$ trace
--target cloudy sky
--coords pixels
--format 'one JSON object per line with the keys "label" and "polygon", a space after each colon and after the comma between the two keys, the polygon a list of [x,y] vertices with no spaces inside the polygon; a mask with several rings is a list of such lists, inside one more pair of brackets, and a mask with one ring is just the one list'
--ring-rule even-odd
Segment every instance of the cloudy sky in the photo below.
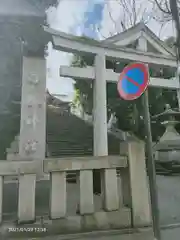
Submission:
{"label": "cloudy sky", "polygon": [[[123,15],[122,8],[116,0],[94,0],[61,0],[57,8],[52,7],[47,10],[47,19],[49,23],[52,28],[76,35],[85,35],[97,39],[101,39],[119,31],[121,31],[121,26],[120,21],[124,18]],[[52,45],[49,43],[49,55],[47,59],[48,73],[47,86],[50,92],[54,94],[68,94],[70,100],[72,100],[74,92],[73,91],[73,83],[72,79],[58,77],[59,71],[59,65],[69,65],[72,59],[72,55],[66,53],[58,52],[52,49]],[[152,31],[159,35],[163,39],[174,34],[174,30],[171,23],[167,24],[162,30],[160,25],[153,19],[151,14],[155,12],[155,10],[152,5],[146,0],[136,0],[138,15],[137,14],[138,21],[147,7],[146,12],[144,16],[145,20],[149,19],[148,25]],[[125,16],[128,26],[131,26],[128,16],[126,12]],[[109,11],[112,13],[110,17]],[[112,15],[114,20],[112,22]],[[141,9],[138,7],[141,6]]]}

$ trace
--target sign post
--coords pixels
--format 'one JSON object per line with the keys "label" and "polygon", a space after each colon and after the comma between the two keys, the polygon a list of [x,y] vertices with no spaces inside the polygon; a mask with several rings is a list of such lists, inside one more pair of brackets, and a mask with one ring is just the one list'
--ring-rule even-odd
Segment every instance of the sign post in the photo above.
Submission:
{"label": "sign post", "polygon": [[146,90],[148,86],[149,82],[149,71],[147,65],[142,63],[133,63],[124,68],[120,76],[117,87],[120,97],[126,100],[134,100],[138,98],[142,95],[144,111],[144,120],[146,135],[146,145],[147,159],[149,182],[151,202],[151,208],[152,218],[154,237],[155,240],[159,240],[161,239],[159,219],[158,197],[157,194],[156,175],[155,166],[152,148],[152,143],[151,126],[149,108],[148,97],[148,93]]}
{"label": "sign post", "polygon": [[146,89],[142,97],[143,102],[144,114],[144,119],[146,135],[146,142],[147,160],[147,164],[149,181],[150,191],[151,203],[151,207],[152,219],[153,229],[155,240],[161,240],[160,225],[159,215],[158,200],[157,190],[156,177],[155,163],[154,160],[152,148],[152,141],[151,126],[149,109],[148,92]]}

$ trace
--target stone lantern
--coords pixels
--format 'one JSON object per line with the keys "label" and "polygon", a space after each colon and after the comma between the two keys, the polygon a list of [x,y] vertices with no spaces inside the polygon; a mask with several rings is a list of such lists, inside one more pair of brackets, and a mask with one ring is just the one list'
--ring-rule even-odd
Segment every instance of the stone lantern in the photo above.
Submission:
{"label": "stone lantern", "polygon": [[[160,137],[159,141],[153,148],[155,155],[155,159],[157,163],[158,163],[165,168],[167,168],[171,170],[175,169],[179,171],[180,169],[180,134],[176,131],[175,126],[180,122],[175,120],[175,117],[180,116],[180,114],[179,110],[175,110],[171,109],[170,105],[166,103],[166,108],[164,112],[152,117],[152,119],[158,119],[160,120],[162,125],[164,125],[166,129],[162,137]],[[164,121],[161,120],[163,119]]]}

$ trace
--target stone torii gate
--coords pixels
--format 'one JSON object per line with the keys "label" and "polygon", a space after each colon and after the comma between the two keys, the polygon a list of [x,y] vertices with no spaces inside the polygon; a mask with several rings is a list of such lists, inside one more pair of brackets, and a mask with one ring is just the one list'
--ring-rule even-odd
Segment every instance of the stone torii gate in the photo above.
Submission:
{"label": "stone torii gate", "polygon": [[[106,91],[106,81],[117,82],[120,75],[110,70],[106,70],[106,59],[115,59],[119,61],[129,60],[130,61],[138,61],[153,65],[166,66],[177,68],[177,63],[175,53],[151,32],[144,24],[140,23],[129,30],[116,36],[101,42],[89,42],[81,40],[76,37],[45,27],[45,31],[49,32],[52,36],[53,47],[57,50],[80,54],[88,54],[94,56],[94,67],[79,68],[75,67],[60,66],[60,75],[63,77],[68,77],[95,80],[93,82],[93,126],[94,130],[93,145],[94,156],[108,156],[107,123],[107,114]],[[179,106],[180,106],[180,85],[178,79],[174,78],[173,80],[158,78],[154,78],[150,77],[150,87],[157,87],[173,89],[177,90],[177,94]],[[141,203],[144,207],[143,208],[137,207],[138,211],[142,213],[141,217],[146,221],[149,217],[148,207],[148,195],[146,174],[141,177],[144,182],[141,187],[135,187],[135,191],[132,190],[132,195],[141,194],[143,188],[144,195]],[[130,163],[130,168],[136,168],[137,172],[139,167],[139,176],[143,171],[143,167],[145,167],[145,159],[142,159],[138,162]],[[136,41],[138,42],[136,50],[125,47]],[[125,142],[121,144],[121,153],[127,150],[127,145]],[[149,47],[156,50],[156,53],[149,51]],[[134,184],[137,180],[138,176],[134,177]],[[135,209],[134,215],[135,217],[137,213]],[[112,176],[108,175],[108,177],[114,177]]]}
{"label": "stone torii gate", "polygon": [[[80,54],[88,54],[94,56],[94,67],[81,68],[61,67],[60,72],[61,76],[94,80],[93,95],[93,125],[94,131],[93,142],[94,146],[93,148],[95,157],[108,156],[107,120],[106,87],[106,81],[110,81],[117,82],[119,75],[110,70],[106,70],[106,59],[115,59],[119,61],[139,61],[150,64],[161,66],[177,67],[176,57],[172,50],[162,44],[150,31],[146,26],[140,24],[128,31],[123,33],[116,38],[107,40],[102,42],[88,42],[71,35],[56,31],[46,26],[44,30],[52,36],[53,47],[58,50]],[[23,61],[23,68],[21,114],[19,145],[19,156],[20,160],[37,160],[36,163],[41,166],[42,162],[45,158],[46,132],[46,65],[44,59],[32,57],[24,56]],[[130,154],[131,162],[130,167],[134,174],[131,174],[132,191],[133,199],[134,218],[136,223],[139,224],[139,218],[143,222],[149,222],[149,198],[147,184],[147,180],[145,168],[145,159],[139,156],[132,160],[134,154]],[[176,78],[172,80],[156,78],[150,78],[150,86],[155,87],[160,87],[176,89],[179,96],[180,85]],[[104,172],[106,180],[115,179],[116,173],[115,167]],[[30,181],[32,186],[35,186],[36,176],[34,175],[25,176],[25,181],[21,178],[25,185]],[[138,50],[130,49],[121,45],[128,44],[138,39]],[[58,199],[63,198],[63,206],[61,206],[64,210],[66,203],[65,197],[66,192],[64,187],[61,192],[58,192]],[[53,183],[60,182],[65,186],[64,176],[55,175],[53,179]],[[125,151],[132,152],[133,147],[128,148],[126,142],[121,143],[121,151],[122,155]],[[87,180],[91,179],[91,172],[81,174],[81,180],[85,179]],[[148,44],[151,44],[159,53],[148,52]],[[110,194],[111,198],[107,198],[107,204],[112,203],[111,200],[117,198]],[[52,214],[56,214],[56,198],[52,204],[55,210]],[[81,181],[84,190],[87,185],[83,185],[84,181]],[[111,191],[110,187],[106,187],[106,191]],[[143,149],[139,148],[139,155]],[[56,194],[58,190],[57,189],[52,193]],[[138,200],[141,194],[141,201]],[[109,181],[107,186],[111,186]],[[34,195],[32,195],[31,199],[34,199]],[[88,197],[85,201],[90,201]],[[49,169],[54,167],[50,165]]]}
{"label": "stone torii gate", "polygon": [[[76,37],[45,27],[45,31],[49,32],[52,35],[53,45],[55,49],[63,51],[81,54],[81,53],[86,54],[94,55],[95,59],[95,63],[94,67],[81,68],[73,67],[61,66],[60,71],[60,75],[64,77],[68,77],[94,80],[94,98],[93,103],[94,125],[94,154],[98,156],[104,156],[108,155],[107,132],[107,120],[106,97],[106,81],[117,82],[119,75],[111,70],[107,70],[105,66],[106,59],[115,59],[119,61],[129,60],[130,61],[138,61],[150,64],[153,64],[161,66],[167,66],[176,68],[177,64],[174,52],[169,48],[148,29],[144,24],[141,23],[125,32],[101,42],[95,42],[87,43],[87,41],[80,40]],[[179,97],[179,91],[180,87],[178,79],[174,78],[173,80],[158,78],[150,78],[150,86],[155,87],[161,87],[165,88],[176,89]],[[124,45],[128,45],[138,39],[138,50],[122,47]],[[148,52],[148,44],[150,44],[159,53]]]}
{"label": "stone torii gate", "polygon": [[[115,59],[119,61],[129,60],[130,61],[139,61],[150,64],[162,66],[177,67],[175,53],[154,35],[144,24],[141,23],[125,32],[101,42],[95,41],[89,43],[74,36],[45,27],[45,31],[49,33],[52,37],[52,42],[55,49],[67,52],[93,55],[95,59],[95,63],[94,67],[80,68],[61,66],[60,71],[60,75],[64,77],[68,77],[94,80],[94,98],[93,102],[94,124],[94,156],[104,156],[108,155],[107,132],[107,120],[106,97],[106,81],[117,82],[119,74],[107,69],[105,65],[107,59]],[[22,93],[21,118],[19,144],[19,154],[21,159],[44,159],[45,153],[46,110],[46,106],[45,102],[46,96],[46,85],[45,81],[46,65],[44,59],[35,57],[25,57],[23,59],[23,72]],[[150,86],[168,88],[177,90],[179,105],[180,105],[179,91],[180,87],[178,79],[174,78],[173,80],[157,78],[150,78]],[[123,46],[128,45],[137,40],[139,43],[139,50],[131,49]],[[155,49],[158,53],[148,52],[149,45]]]}

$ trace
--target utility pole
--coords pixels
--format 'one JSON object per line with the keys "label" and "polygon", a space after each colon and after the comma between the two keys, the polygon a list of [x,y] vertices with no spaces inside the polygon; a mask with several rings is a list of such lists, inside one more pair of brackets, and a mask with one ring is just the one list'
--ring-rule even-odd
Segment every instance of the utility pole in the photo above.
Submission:
{"label": "utility pole", "polygon": [[177,55],[178,65],[180,61],[180,28],[179,13],[178,9],[177,0],[170,0],[170,5],[172,16],[173,21],[174,19],[177,34],[176,35],[176,41]]}
{"label": "utility pole", "polygon": [[[174,21],[176,29],[176,48],[177,62],[178,66],[177,67],[177,78],[179,78],[179,85],[180,83],[180,25],[179,12],[178,7],[177,0],[169,0],[172,17],[173,22]],[[180,90],[178,90],[177,93],[179,109],[180,109]]]}

